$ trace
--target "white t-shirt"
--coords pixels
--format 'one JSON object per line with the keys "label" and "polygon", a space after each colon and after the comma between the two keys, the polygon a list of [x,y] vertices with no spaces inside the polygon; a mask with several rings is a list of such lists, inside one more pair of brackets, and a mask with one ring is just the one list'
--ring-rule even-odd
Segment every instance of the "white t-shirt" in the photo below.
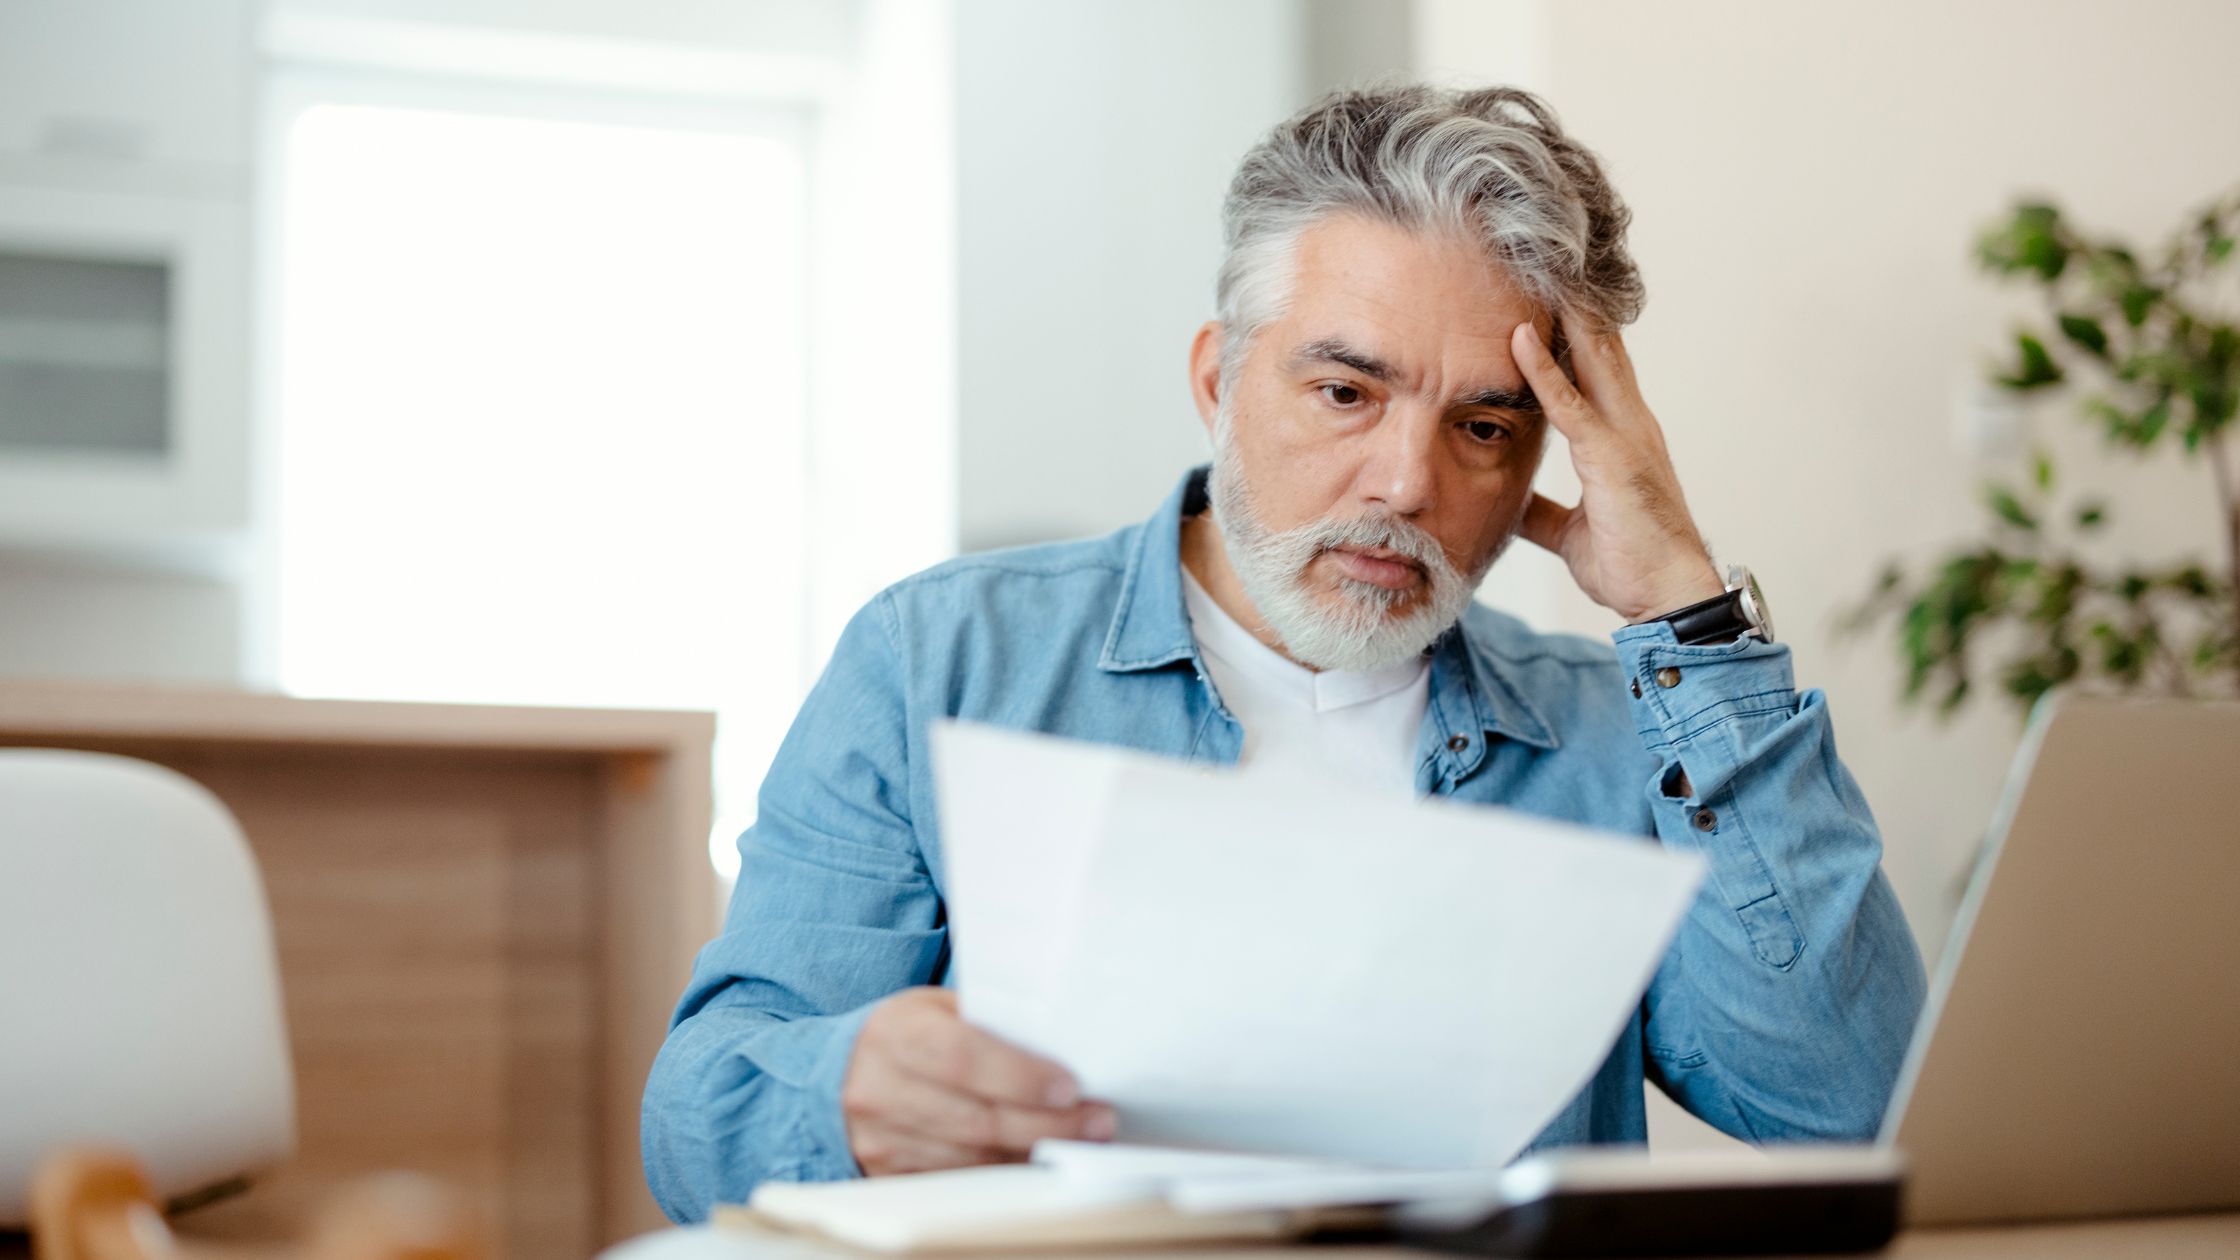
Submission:
{"label": "white t-shirt", "polygon": [[1359,783],[1414,794],[1416,750],[1428,699],[1429,659],[1421,656],[1378,671],[1310,670],[1261,642],[1221,608],[1184,565],[1182,569],[1185,600],[1197,643],[1220,699],[1243,726],[1242,764]]}

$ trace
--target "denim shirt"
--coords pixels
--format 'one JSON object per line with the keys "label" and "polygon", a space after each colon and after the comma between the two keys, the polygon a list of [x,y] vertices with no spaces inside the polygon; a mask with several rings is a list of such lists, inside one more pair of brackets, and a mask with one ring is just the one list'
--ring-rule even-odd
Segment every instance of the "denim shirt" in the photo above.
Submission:
{"label": "denim shirt", "polygon": [[[1179,522],[1203,509],[1205,468],[1193,470],[1150,520],[1098,539],[965,556],[886,589],[851,620],[766,774],[723,932],[701,951],[645,1090],[641,1136],[648,1183],[672,1220],[699,1221],[715,1202],[742,1202],[758,1181],[856,1177],[838,1096],[855,1038],[872,1003],[908,986],[949,982],[942,853],[926,746],[929,721],[948,715],[1208,762],[1235,763],[1243,732],[1208,681],[1183,603]],[[1681,646],[1665,622],[1620,627],[1611,642],[1533,631],[1513,616],[1477,604],[1432,647],[1429,699],[1417,744],[1418,792],[1491,803],[1642,837],[1705,855],[1710,871],[1642,1001],[1598,1071],[1532,1146],[1645,1141],[1645,1079],[1718,1128],[1749,1141],[1871,1139],[1879,1124],[1924,994],[1923,964],[1880,865],[1880,838],[1866,802],[1838,757],[1823,693],[1795,690],[1788,647],[1754,639]]]}

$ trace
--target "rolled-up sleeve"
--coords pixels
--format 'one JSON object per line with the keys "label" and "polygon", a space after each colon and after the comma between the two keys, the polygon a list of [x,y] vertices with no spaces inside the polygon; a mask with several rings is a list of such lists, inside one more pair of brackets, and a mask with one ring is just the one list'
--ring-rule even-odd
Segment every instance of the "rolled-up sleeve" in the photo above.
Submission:
{"label": "rolled-up sleeve", "polygon": [[1882,842],[1867,802],[1839,758],[1823,692],[1795,690],[1788,647],[1746,637],[1724,644],[1679,644],[1667,622],[1623,627],[1614,635],[1637,729],[1658,766],[1645,788],[1661,842],[1705,856],[1710,872],[1644,1002],[1649,1072],[1679,1102],[1715,1126],[1747,1140],[1864,1140],[1875,1136],[1922,1005],[1925,983],[1919,952],[1881,867]]}
{"label": "rolled-up sleeve", "polygon": [[668,1217],[683,1224],[704,1220],[716,1202],[742,1202],[762,1180],[830,1180],[858,1175],[838,1099],[852,1047],[871,1004],[901,989],[934,979],[946,941],[940,902],[910,818],[904,687],[891,607],[883,595],[853,618],[782,744],[761,787],[756,822],[740,837],[741,869],[722,933],[702,950],[646,1086],[640,1129],[648,1185]]}

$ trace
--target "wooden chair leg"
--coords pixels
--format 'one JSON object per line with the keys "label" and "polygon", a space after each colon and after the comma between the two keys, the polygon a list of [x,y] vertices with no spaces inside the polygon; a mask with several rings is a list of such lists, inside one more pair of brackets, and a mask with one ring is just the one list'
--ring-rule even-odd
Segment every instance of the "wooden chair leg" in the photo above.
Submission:
{"label": "wooden chair leg", "polygon": [[284,1249],[261,1247],[252,1251],[196,1246],[176,1238],[163,1218],[142,1169],[129,1153],[95,1147],[63,1151],[41,1162],[30,1195],[33,1260],[217,1260],[253,1256],[268,1260],[291,1256],[306,1260],[487,1260],[494,1253],[488,1228],[460,1197],[430,1179],[407,1173],[381,1174],[353,1184],[324,1205],[307,1238]]}
{"label": "wooden chair leg", "polygon": [[146,1178],[131,1154],[110,1149],[86,1148],[66,1151],[42,1161],[34,1178],[30,1207],[33,1260],[168,1260],[178,1252],[156,1205]]}

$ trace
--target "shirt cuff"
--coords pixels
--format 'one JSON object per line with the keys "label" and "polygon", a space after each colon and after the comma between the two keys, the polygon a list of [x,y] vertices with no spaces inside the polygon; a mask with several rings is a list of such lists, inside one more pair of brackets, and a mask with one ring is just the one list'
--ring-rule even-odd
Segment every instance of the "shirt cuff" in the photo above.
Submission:
{"label": "shirt cuff", "polygon": [[798,1180],[839,1180],[863,1175],[849,1141],[840,1097],[854,1045],[872,1006],[868,1004],[851,1011],[831,1015],[803,1017],[763,1026],[753,1035],[751,1053],[758,1066],[773,1080],[797,1091],[801,1104],[795,1120],[801,1143],[797,1168]]}
{"label": "shirt cuff", "polygon": [[1725,643],[1679,644],[1668,621],[1623,626],[1611,635],[1624,671],[1636,728],[1650,752],[1683,754],[1693,798],[1714,792],[1745,759],[1753,726],[1766,721],[1778,721],[1796,712],[1798,703],[1789,646],[1745,635]]}

